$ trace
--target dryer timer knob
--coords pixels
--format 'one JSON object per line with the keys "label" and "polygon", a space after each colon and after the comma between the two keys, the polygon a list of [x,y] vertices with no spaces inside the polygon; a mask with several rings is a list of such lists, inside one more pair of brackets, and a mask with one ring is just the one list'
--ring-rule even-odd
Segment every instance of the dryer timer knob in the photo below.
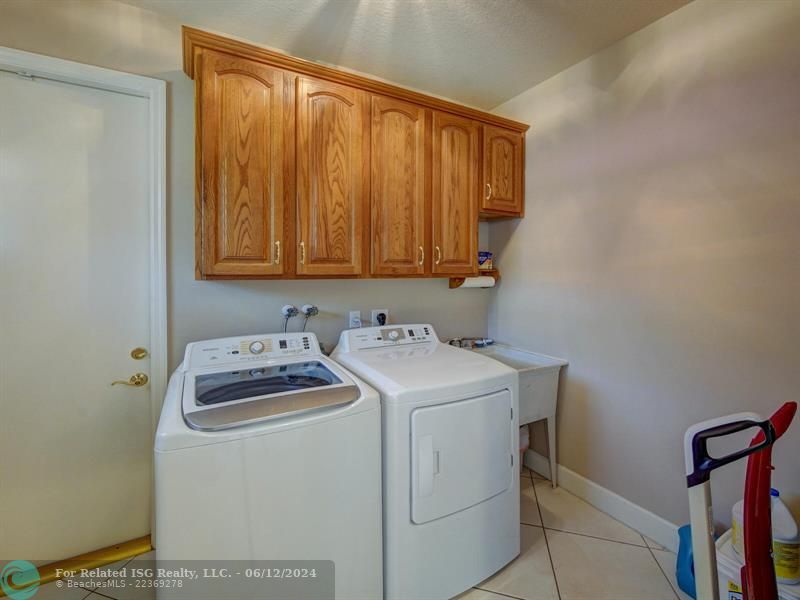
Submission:
{"label": "dryer timer knob", "polygon": [[388,337],[392,340],[397,340],[399,337],[399,333],[395,330],[393,330],[388,333]]}
{"label": "dryer timer knob", "polygon": [[254,341],[249,345],[249,349],[251,353],[255,354],[259,354],[264,351],[264,345],[262,342],[258,341]]}

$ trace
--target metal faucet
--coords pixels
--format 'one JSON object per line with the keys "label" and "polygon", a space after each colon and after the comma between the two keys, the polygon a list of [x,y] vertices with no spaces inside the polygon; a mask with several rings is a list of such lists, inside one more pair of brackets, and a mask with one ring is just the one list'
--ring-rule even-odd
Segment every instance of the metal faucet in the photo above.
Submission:
{"label": "metal faucet", "polygon": [[473,337],[456,337],[448,340],[446,343],[456,347],[469,349],[486,347],[495,343],[493,339],[489,338]]}

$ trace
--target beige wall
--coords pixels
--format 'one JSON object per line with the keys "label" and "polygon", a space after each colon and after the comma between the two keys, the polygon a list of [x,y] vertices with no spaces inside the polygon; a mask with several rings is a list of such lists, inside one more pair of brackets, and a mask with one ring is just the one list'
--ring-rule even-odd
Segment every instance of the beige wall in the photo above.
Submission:
{"label": "beige wall", "polygon": [[[325,314],[311,326],[327,344],[334,342],[349,308],[388,307],[396,320],[431,321],[444,336],[485,334],[489,298],[491,336],[570,360],[559,408],[559,462],[677,523],[687,520],[680,440],[685,427],[698,420],[739,410],[771,411],[782,400],[799,397],[800,226],[800,4],[793,2],[695,2],[499,107],[497,112],[534,123],[527,140],[527,218],[489,226],[504,278],[498,291],[467,290],[450,293],[444,280],[378,281],[202,282],[193,280],[193,83],[182,73],[179,24],[130,6],[103,0],[3,0],[0,4],[0,45],[161,78],[169,82],[168,223],[171,368],[175,366],[186,341],[208,337],[279,329],[278,309],[286,302],[318,304]],[[800,420],[777,449],[776,482],[800,499]],[[733,467],[716,477],[718,515],[737,498],[741,468]]]}
{"label": "beige wall", "polygon": [[193,265],[194,122],[193,83],[181,70],[180,23],[161,18],[151,12],[112,1],[100,0],[1,0],[0,5],[0,45],[164,79],[168,82],[168,240],[170,368],[175,368],[187,341],[212,337],[279,330],[282,325],[279,309],[285,303],[318,304],[323,314],[308,325],[330,348],[346,324],[347,310],[359,308],[366,319],[370,308],[388,308],[393,322],[432,322],[441,336],[485,335],[490,292],[483,290],[449,291],[446,280],[300,281],[272,282],[211,282],[194,280]]}
{"label": "beige wall", "polygon": [[[800,2],[711,2],[697,0],[495,109],[498,113],[534,124],[527,136],[527,218],[490,225],[490,242],[504,277],[491,305],[489,333],[499,339],[570,360],[557,415],[560,463],[674,522],[688,521],[682,447],[682,433],[692,422],[747,409],[767,415],[783,401],[800,398]],[[776,449],[774,481],[797,503],[800,492],[800,418]],[[715,475],[715,506],[722,521],[741,492],[743,464]]]}

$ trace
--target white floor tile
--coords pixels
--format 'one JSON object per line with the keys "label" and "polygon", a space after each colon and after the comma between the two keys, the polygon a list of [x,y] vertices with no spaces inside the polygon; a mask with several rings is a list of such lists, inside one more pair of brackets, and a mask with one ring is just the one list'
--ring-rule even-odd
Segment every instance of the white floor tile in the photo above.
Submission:
{"label": "white floor tile", "polygon": [[520,482],[520,519],[523,524],[541,526],[541,521],[535,493],[533,483],[529,477],[521,477]]}
{"label": "white floor tile", "polygon": [[[83,600],[117,600],[116,596],[106,595],[102,594],[97,591],[94,591],[88,596]],[[105,593],[108,594],[113,593],[109,590],[106,590]]]}
{"label": "white floor tile", "polygon": [[648,537],[643,535],[642,537],[643,537],[648,547],[659,550],[667,550],[664,547]]}
{"label": "white floor tile", "polygon": [[541,517],[544,527],[570,532],[579,533],[642,546],[646,544],[639,533],[600,511],[588,503],[580,499],[561,488],[552,488],[549,481],[534,480],[538,504],[541,511]]}
{"label": "white floor tile", "polygon": [[31,597],[37,600],[80,600],[89,595],[88,591],[78,587],[68,588],[63,581],[59,587],[59,581],[53,581],[39,586],[38,591]]}
{"label": "white floor tile", "polygon": [[519,557],[495,575],[476,586],[481,589],[528,600],[558,600],[558,594],[543,531],[540,527],[521,525],[521,552]]}
{"label": "white floor tile", "polygon": [[531,478],[536,479],[546,479],[543,475],[539,474],[525,466],[524,465],[521,471],[521,475],[525,475]]}
{"label": "white floor tile", "polygon": [[[155,589],[151,587],[142,587],[136,583],[142,578],[135,578],[129,575],[125,578],[111,578],[116,582],[124,582],[124,587],[99,587],[94,590],[95,594],[99,594],[117,600],[153,600],[155,597]],[[143,568],[155,568],[155,550],[135,557],[125,565],[126,569],[138,567]],[[103,600],[94,595],[86,600]]]}
{"label": "white floor tile", "polygon": [[508,600],[508,596],[504,596],[487,591],[474,588],[453,598],[452,600]]}
{"label": "white floor tile", "polygon": [[[130,557],[125,559],[97,568],[107,572],[113,572],[122,568],[133,559]],[[100,586],[84,586],[88,591],[93,591]],[[108,579],[106,577],[106,582]]]}
{"label": "white floor tile", "polygon": [[675,593],[648,549],[629,545],[572,534],[547,530],[547,538],[562,600],[675,600]]}
{"label": "white floor tile", "polygon": [[57,584],[60,583],[56,581],[40,586],[37,591],[32,597],[38,600],[80,600],[88,596],[90,592],[81,588],[67,588],[65,583],[61,582],[61,587]]}
{"label": "white floor tile", "polygon": [[653,549],[653,554],[673,587],[678,596],[682,600],[691,600],[691,598],[680,589],[677,582],[675,573],[677,556],[670,551]]}

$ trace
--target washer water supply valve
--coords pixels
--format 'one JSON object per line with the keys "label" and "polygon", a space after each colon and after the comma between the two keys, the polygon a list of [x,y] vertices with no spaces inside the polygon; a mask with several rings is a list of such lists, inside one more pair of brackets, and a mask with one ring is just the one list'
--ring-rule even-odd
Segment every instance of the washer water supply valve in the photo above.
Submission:
{"label": "washer water supply valve", "polygon": [[302,331],[305,331],[308,321],[311,317],[319,315],[319,310],[316,306],[309,304],[305,304],[301,307],[301,311],[305,317],[303,324]]}
{"label": "washer water supply valve", "polygon": [[284,318],[284,333],[288,332],[287,331],[288,324],[288,320],[300,314],[296,306],[289,304],[282,306],[281,313]]}

